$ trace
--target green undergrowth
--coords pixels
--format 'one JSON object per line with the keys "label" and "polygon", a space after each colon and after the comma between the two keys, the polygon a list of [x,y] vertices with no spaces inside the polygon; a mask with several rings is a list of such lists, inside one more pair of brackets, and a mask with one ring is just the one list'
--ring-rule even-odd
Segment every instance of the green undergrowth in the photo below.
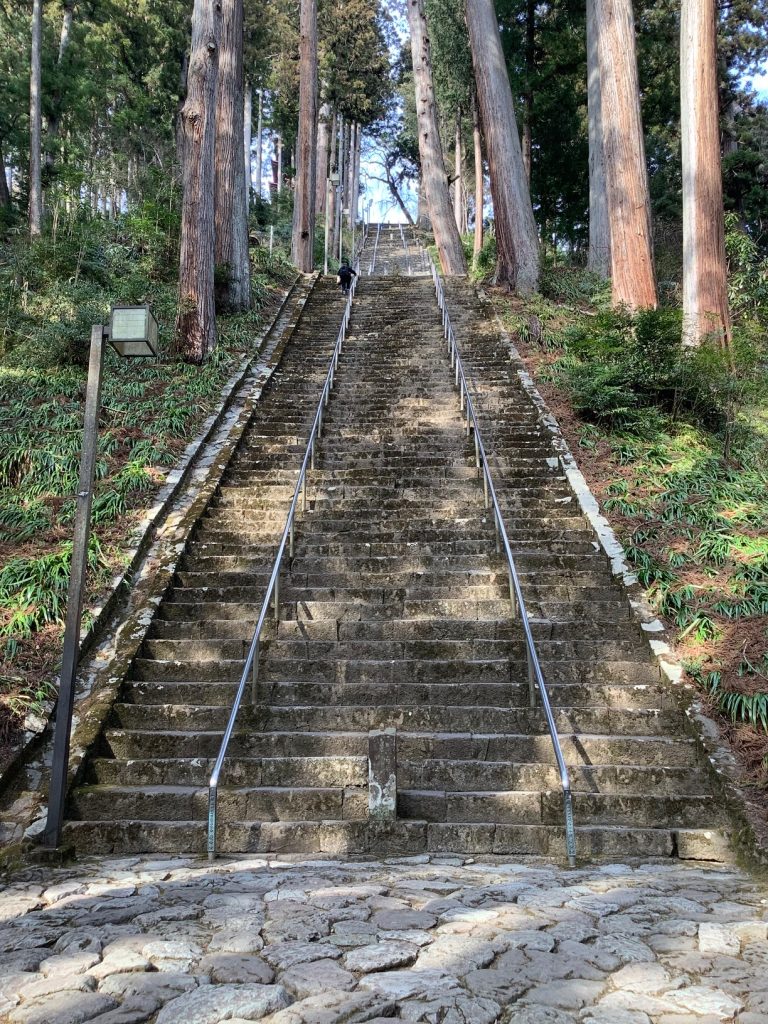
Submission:
{"label": "green undergrowth", "polygon": [[10,238],[0,249],[0,707],[15,714],[34,706],[55,674],[66,599],[82,436],[87,354],[91,323],[106,322],[112,302],[151,302],[160,327],[161,356],[157,361],[122,360],[108,349],[105,356],[88,592],[93,600],[122,564],[142,513],[207,416],[218,407],[223,387],[245,355],[254,353],[254,340],[294,271],[283,256],[256,249],[253,256],[253,309],[247,313],[219,318],[219,346],[202,368],[187,364],[170,355],[170,346],[176,310],[176,223],[164,219],[150,206],[115,223],[83,220],[29,245],[25,240]]}
{"label": "green undergrowth", "polygon": [[732,728],[732,741],[746,752],[752,777],[764,785],[768,779],[768,472],[768,352],[762,327],[768,301],[765,270],[753,252],[744,263],[732,259],[732,305],[736,313],[733,353],[729,360],[712,344],[689,356],[680,346],[681,316],[673,306],[634,316],[608,308],[604,287],[576,271],[547,272],[548,295],[524,303],[499,297],[497,302],[508,327],[518,335],[523,353],[559,418],[586,476],[623,543],[629,559],[657,611],[670,626],[687,669]]}

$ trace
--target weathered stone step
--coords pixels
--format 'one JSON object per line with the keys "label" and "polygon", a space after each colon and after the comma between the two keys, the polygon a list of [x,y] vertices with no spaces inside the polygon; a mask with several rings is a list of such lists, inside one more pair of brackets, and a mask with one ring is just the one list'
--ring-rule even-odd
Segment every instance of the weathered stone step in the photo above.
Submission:
{"label": "weathered stone step", "polygon": [[[561,826],[395,822],[384,830],[365,821],[329,822],[225,822],[221,825],[218,846],[222,853],[267,853],[271,852],[320,853],[332,857],[369,853],[376,856],[417,854],[426,852],[534,856],[548,857],[560,862],[564,860],[564,834]],[[637,857],[690,857],[696,860],[722,860],[727,857],[723,835],[716,830],[593,826],[577,830],[577,853],[580,859],[614,861]],[[178,852],[204,854],[206,847],[206,827],[204,822],[171,822],[116,821],[101,822],[97,831],[89,822],[67,822],[63,837],[84,853],[114,853],[118,854]]]}
{"label": "weathered stone step", "polygon": [[[550,734],[423,733],[398,731],[398,757],[408,760],[449,760],[531,762],[556,763]],[[569,733],[561,731],[559,739],[567,764],[669,766],[690,767],[697,763],[697,752],[692,740],[652,735],[618,737],[604,734]],[[324,732],[317,729],[310,732],[235,732],[230,743],[229,757],[287,757],[368,756],[368,732]],[[125,730],[109,728],[104,733],[105,753],[121,759],[165,758],[216,758],[223,737],[221,731]]]}
{"label": "weathered stone step", "polygon": [[[345,620],[322,619],[317,621],[282,619],[279,624],[279,635],[284,639],[361,640],[393,639],[397,640],[418,639],[427,640],[475,638],[502,639],[517,636],[520,628],[511,617],[511,605],[507,604],[505,618],[496,620],[460,619],[453,620],[431,619],[393,619]],[[256,626],[258,609],[253,606],[243,607],[242,615],[234,619],[214,618],[216,606],[212,607],[212,617],[201,621],[190,605],[190,620],[154,618],[147,635],[151,639],[183,640],[188,639],[250,639]],[[631,620],[628,608],[616,603],[593,605],[560,605],[562,617],[532,619],[541,635],[555,636],[580,628],[580,622],[601,623],[604,630],[610,622],[624,623]],[[275,625],[271,617],[265,624],[261,637],[265,640],[275,636]],[[571,622],[562,618],[568,614],[572,616]]]}
{"label": "weathered stone step", "polygon": [[[555,764],[475,761],[471,760],[437,760],[411,761],[399,758],[397,768],[398,785],[403,790],[436,790],[456,793],[481,790],[500,792],[527,790],[557,790],[561,783]],[[339,757],[225,758],[220,782],[222,786],[311,786],[326,788],[367,786],[368,779],[368,761],[366,756]],[[569,769],[572,791],[586,793],[682,796],[686,794],[706,796],[709,790],[700,771],[691,767],[647,766],[642,764],[612,765],[570,764]],[[122,760],[94,758],[89,767],[88,784],[127,786],[207,786],[215,763],[214,759],[150,758]]]}
{"label": "weathered stone step", "polygon": [[[518,622],[516,627],[511,624],[510,636],[494,639],[473,637],[470,631],[464,638],[416,639],[384,637],[378,638],[362,636],[358,638],[326,640],[317,638],[283,637],[269,642],[267,659],[268,663],[299,660],[324,665],[335,661],[352,662],[360,659],[376,662],[395,661],[399,662],[418,661],[427,664],[431,661],[473,662],[478,660],[509,659],[522,662],[525,652],[522,628]],[[184,663],[236,660],[243,656],[242,637],[173,640],[147,639],[141,647],[141,658],[167,662],[176,661]],[[589,624],[574,623],[553,639],[551,623],[544,623],[541,630],[531,622],[534,641],[542,656],[565,651],[577,658],[585,652],[585,643],[591,642],[587,652],[591,656],[595,644],[606,650],[604,628],[598,624],[590,630]],[[613,637],[639,644],[639,634],[633,623],[627,621],[620,630],[614,625]]]}
{"label": "weathered stone step", "polygon": [[[384,623],[409,617],[417,622],[451,614],[461,621],[488,620],[510,621],[511,607],[509,598],[486,601],[454,599],[412,600],[397,599],[378,606],[359,600],[339,600],[311,601],[304,599],[290,603],[281,602],[281,621],[312,622],[344,621],[353,622],[378,620]],[[180,591],[165,600],[159,611],[160,621],[198,622],[201,618],[214,618],[218,620],[244,620],[254,625],[263,603],[264,591],[254,589],[248,598],[224,598],[207,592],[197,598],[185,600],[186,591]],[[550,588],[558,591],[548,599],[546,593],[532,595],[527,584],[525,588],[528,613],[562,619],[571,606],[564,602],[569,598],[568,588]],[[569,594],[573,599],[583,602],[585,610],[614,597],[610,590],[574,587]]]}
{"label": "weathered stone step", "polygon": [[[295,785],[288,787],[263,787],[221,788],[219,795],[219,813],[228,820],[259,821],[298,821],[353,820],[368,817],[368,786],[353,788],[306,788]],[[76,819],[102,821],[116,819],[155,821],[207,821],[208,805],[208,789],[174,785],[132,787],[124,785],[93,785],[78,787],[70,799],[69,816]]]}
{"label": "weathered stone step", "polygon": [[[317,703],[326,707],[350,705],[399,706],[416,704],[465,706],[528,707],[529,691],[527,681],[497,684],[418,683],[406,682],[383,687],[377,683],[332,683],[280,680],[261,687],[261,697],[271,706],[306,706]],[[616,709],[674,708],[673,699],[657,683],[617,685],[603,684],[555,683],[545,680],[551,703],[557,708],[604,707]],[[199,705],[231,707],[237,690],[237,682],[177,682],[127,681],[122,689],[125,701],[138,706],[146,704]]]}
{"label": "weathered stone step", "polygon": [[[399,759],[397,769],[398,787],[402,790],[435,790],[455,793],[484,790],[500,793],[523,790],[556,790],[561,786],[557,766],[552,764],[430,759],[415,761]],[[698,768],[639,764],[591,765],[570,763],[568,767],[572,792],[607,794],[629,794],[639,796],[650,794],[680,797],[685,794],[707,796],[710,789]]]}
{"label": "weathered stone step", "polygon": [[[344,588],[351,578],[367,588],[405,589],[410,595],[416,587],[429,588],[430,592],[446,590],[456,593],[464,593],[466,587],[508,586],[508,571],[499,569],[465,567],[458,558],[452,567],[429,570],[424,568],[389,569],[384,571],[364,570],[333,571],[327,568],[322,558],[312,560],[303,559],[301,564],[294,563],[287,567],[283,577],[286,596],[301,591]],[[215,556],[185,559],[185,563],[174,575],[174,585],[179,588],[200,588],[212,585],[220,587],[266,587],[271,575],[275,551],[271,557],[254,558],[231,556]],[[559,558],[572,558],[578,566],[577,556],[560,556],[554,551],[549,559],[540,563],[538,553],[518,549],[514,553],[515,563],[521,575],[529,575],[535,567],[537,579],[544,583],[546,578],[555,575],[558,580],[563,567],[557,563]],[[589,558],[586,551],[582,557]]]}
{"label": "weathered stone step", "polygon": [[[563,819],[563,805],[562,790],[536,791],[478,792],[424,791],[398,789],[397,808],[399,818],[441,822],[559,825]],[[611,794],[574,792],[573,797],[574,818],[579,827],[586,825],[604,825],[647,828],[670,827],[696,828],[703,826],[718,828],[725,824],[724,816],[709,796],[688,795],[680,796],[648,794]]]}
{"label": "weathered stone step", "polygon": [[[383,704],[361,705],[344,704],[321,707],[243,705],[240,712],[241,724],[264,733],[289,731],[304,732],[314,729],[337,733],[393,727],[411,731],[458,732],[464,729],[478,732],[543,734],[548,726],[541,708],[515,707],[452,706],[440,704],[428,707],[402,702],[399,706]],[[565,709],[554,707],[553,712],[558,730],[616,736],[660,736],[672,733],[676,716],[672,712],[655,708],[635,708],[573,707]],[[117,704],[112,707],[111,722],[114,727],[140,732],[193,732],[223,731],[229,718],[230,707],[217,705],[145,704]],[[263,690],[269,690],[269,680],[264,680]],[[402,697],[407,700],[407,690]]]}

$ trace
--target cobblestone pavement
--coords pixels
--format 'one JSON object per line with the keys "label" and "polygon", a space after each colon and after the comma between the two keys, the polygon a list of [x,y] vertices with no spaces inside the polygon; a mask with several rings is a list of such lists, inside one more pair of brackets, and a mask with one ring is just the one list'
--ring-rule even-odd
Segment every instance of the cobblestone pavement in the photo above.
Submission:
{"label": "cobblestone pavement", "polygon": [[462,858],[420,857],[383,862],[236,860],[209,864],[194,859],[89,859],[72,867],[27,869],[0,892],[0,1021],[24,1024],[212,1024],[261,1020],[269,1024],[379,1024],[393,1020],[439,1024],[698,1024],[768,1022],[768,892],[736,870],[682,864],[609,865],[568,872],[543,864],[478,863]]}

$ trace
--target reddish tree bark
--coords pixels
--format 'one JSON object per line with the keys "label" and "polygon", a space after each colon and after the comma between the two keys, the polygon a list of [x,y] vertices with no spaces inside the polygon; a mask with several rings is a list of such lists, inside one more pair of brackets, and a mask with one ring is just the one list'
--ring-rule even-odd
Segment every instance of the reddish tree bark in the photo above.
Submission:
{"label": "reddish tree bark", "polygon": [[522,155],[511,90],[502,48],[493,0],[467,0],[467,20],[478,99],[487,154],[497,242],[496,282],[523,294],[530,294],[538,288],[540,254],[538,237]]}
{"label": "reddish tree bark", "polygon": [[215,263],[218,271],[217,300],[220,308],[230,311],[241,311],[250,308],[251,300],[248,228],[248,204],[243,153],[243,0],[221,0],[221,30],[216,99],[216,129],[214,167]]}
{"label": "reddish tree bark", "polygon": [[657,297],[652,245],[650,199],[641,113],[632,0],[595,0],[595,24],[598,41],[603,139],[610,234],[611,266],[614,304],[636,309],[657,307]]}
{"label": "reddish tree bark", "polygon": [[300,89],[296,168],[292,241],[292,262],[304,273],[310,273],[314,266],[315,196],[316,178],[316,144],[318,93],[317,62],[317,0],[301,0],[300,27]]}
{"label": "reddish tree bark", "polygon": [[421,176],[425,190],[429,214],[443,272],[447,276],[466,276],[467,270],[466,261],[453,212],[438,125],[432,74],[430,46],[423,0],[407,0],[410,31],[419,137]]}
{"label": "reddish tree bark", "polygon": [[175,349],[188,361],[200,363],[216,344],[216,328],[214,294],[214,165],[216,94],[221,26],[221,3],[216,0],[195,0],[192,19],[192,40],[185,102],[181,112],[181,130],[184,142],[183,190],[179,289],[179,311],[176,324]]}
{"label": "reddish tree bark", "polygon": [[717,29],[715,0],[683,0],[681,16],[681,99],[684,261],[683,268],[683,341],[686,346],[697,347],[708,337],[715,337],[722,346],[728,346],[731,338],[731,323],[728,299],[720,141],[717,65]]}

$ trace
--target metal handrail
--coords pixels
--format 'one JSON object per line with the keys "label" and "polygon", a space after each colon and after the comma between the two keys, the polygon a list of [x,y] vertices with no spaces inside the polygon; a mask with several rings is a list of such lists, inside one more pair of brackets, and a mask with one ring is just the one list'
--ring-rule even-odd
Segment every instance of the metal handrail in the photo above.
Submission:
{"label": "metal handrail", "polygon": [[372,275],[375,268],[378,245],[381,231],[381,223],[379,222],[377,226],[377,230],[372,257],[368,271],[368,276]]}
{"label": "metal handrail", "polygon": [[[261,633],[272,603],[276,623],[280,618],[279,575],[287,545],[290,558],[294,555],[295,517],[300,495],[302,499],[302,510],[307,511],[307,470],[315,468],[315,443],[322,436],[323,411],[327,406],[351,313],[351,308],[358,279],[356,275],[352,281],[340,327],[307,443],[297,482],[261,609],[222,742],[209,782],[208,825],[207,847],[209,861],[216,857],[217,805],[219,778],[250,675],[251,679],[251,700],[254,705],[257,700],[258,668]],[[359,244],[353,263],[355,271],[359,271],[359,255],[365,240],[365,234]]]}
{"label": "metal handrail", "polygon": [[563,793],[566,847],[569,864],[572,868],[576,862],[576,842],[569,772],[564,759],[548,694],[529,623],[524,597],[487,457],[474,404],[469,389],[463,363],[447,307],[443,285],[430,254],[428,259],[438,303],[442,316],[444,335],[447,341],[456,385],[459,389],[461,410],[465,414],[466,434],[474,433],[476,467],[483,471],[484,503],[486,508],[493,507],[497,552],[503,547],[508,566],[510,596],[514,619],[519,616],[523,629],[527,655],[530,708],[535,708],[537,686],[552,741]]}

